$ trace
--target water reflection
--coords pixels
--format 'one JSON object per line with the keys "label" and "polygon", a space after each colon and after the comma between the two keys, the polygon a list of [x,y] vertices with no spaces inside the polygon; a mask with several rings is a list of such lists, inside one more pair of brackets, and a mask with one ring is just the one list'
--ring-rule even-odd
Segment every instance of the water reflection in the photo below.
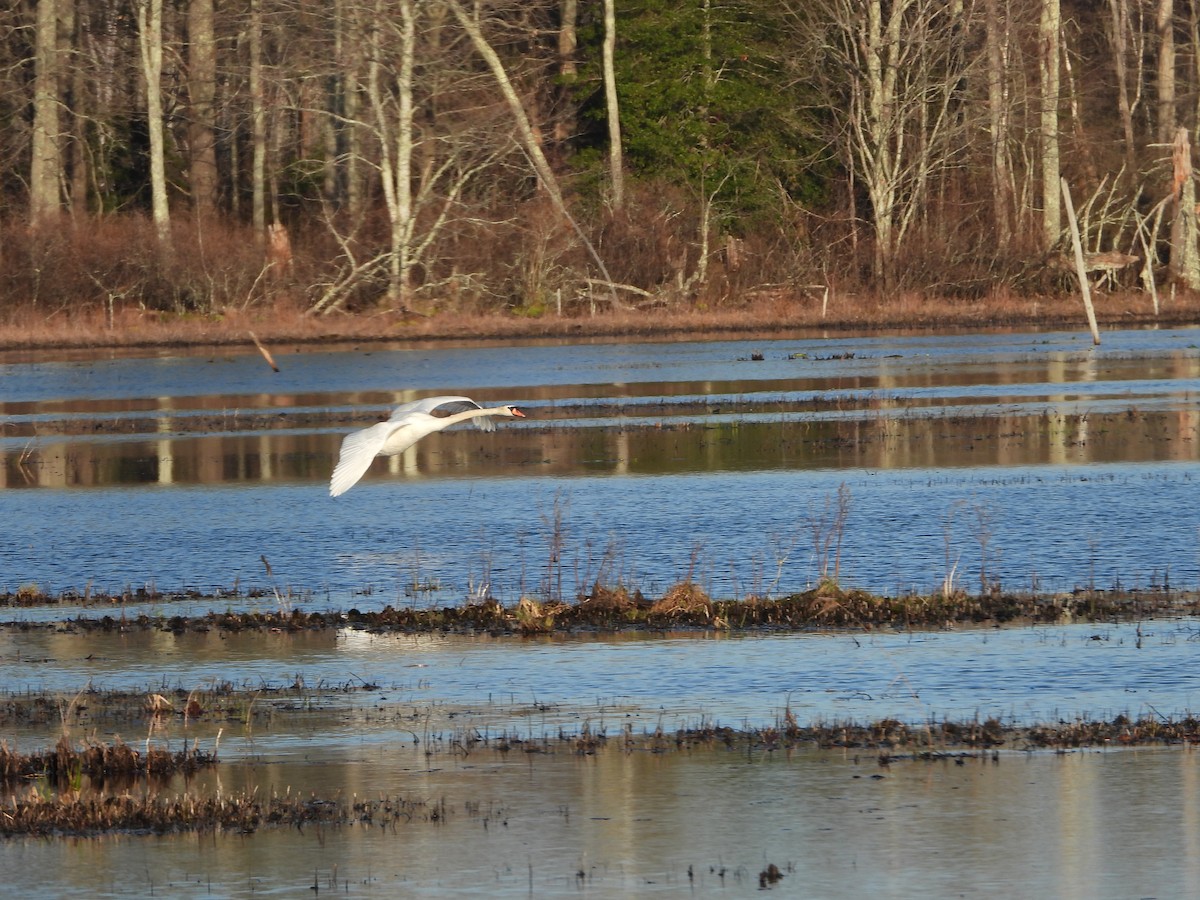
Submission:
{"label": "water reflection", "polygon": [[[853,342],[822,340],[526,347],[516,354],[499,347],[367,353],[307,353],[294,359],[277,380],[252,353],[219,357],[136,358],[3,366],[5,391],[0,400],[0,487],[55,487],[325,480],[345,431],[382,417],[391,406],[434,392],[469,392],[482,402],[522,402],[532,419],[485,437],[475,432],[438,435],[392,465],[390,474],[509,475],[536,464],[546,473],[608,472],[634,474],[823,467],[881,468],[1073,464],[1196,459],[1196,392],[1200,387],[1200,358],[1186,332],[1117,332],[1103,350],[1085,351],[1072,335],[857,339]],[[402,391],[378,386],[396,380],[413,385]]]}
{"label": "water reflection", "polygon": [[[868,722],[893,717],[909,722],[988,719],[1027,724],[1081,715],[1110,721],[1118,715],[1181,717],[1194,708],[1196,685],[1190,671],[1199,623],[1186,619],[1110,625],[1083,624],[1041,629],[1018,628],[929,633],[579,636],[524,640],[448,635],[408,636],[329,631],[295,634],[134,632],[130,633],[0,632],[0,681],[9,691],[73,694],[86,684],[95,690],[190,692],[228,683],[241,690],[277,691],[301,684],[310,697],[332,690],[340,709],[357,708],[364,714],[321,723],[327,744],[399,741],[397,720],[386,711],[429,710],[433,729],[515,731],[527,737],[579,727],[584,720],[613,729],[627,723],[654,731],[711,722],[766,727],[790,711],[803,723]],[[291,742],[287,724],[280,735],[256,725],[254,753]],[[239,755],[236,728],[222,742],[228,759]],[[365,682],[377,688],[339,693],[340,685],[361,688]],[[52,740],[60,723],[52,722],[43,736]],[[185,728],[170,737],[192,738]]]}
{"label": "water reflection", "polygon": [[230,768],[192,783],[197,791],[218,782],[222,791],[309,792],[322,796],[420,798],[446,811],[436,824],[419,817],[386,829],[357,826],[260,831],[252,836],[216,835],[121,838],[93,841],[8,840],[9,889],[21,897],[117,897],[157,895],[269,896],[327,892],[354,896],[459,895],[544,896],[748,895],[758,889],[758,874],[773,863],[785,874],[777,889],[787,894],[828,897],[987,896],[1010,892],[1015,882],[1029,896],[1194,896],[1200,888],[1200,857],[1193,797],[1197,771],[1191,753],[1162,750],[1003,757],[1000,762],[899,762],[881,770],[872,758],[801,752],[786,756],[706,751],[657,755],[611,748],[593,756],[477,753],[464,758],[439,757],[431,762],[399,747],[361,747],[345,752],[312,752],[307,759]]}
{"label": "water reflection", "polygon": [[[294,588],[341,603],[457,602],[490,589],[506,602],[547,587],[548,522],[565,512],[564,583],[584,589],[600,574],[653,592],[691,573],[718,595],[803,588],[820,576],[813,527],[824,501],[844,483],[854,494],[839,573],[848,582],[879,591],[930,590],[953,568],[970,588],[987,573],[1007,585],[1068,589],[1084,584],[1196,584],[1198,515],[1191,497],[1197,470],[1200,360],[1192,332],[1112,332],[1101,350],[1087,350],[1074,335],[996,335],[530,347],[295,353],[277,378],[255,355],[113,359],[3,366],[0,497],[21,531],[0,550],[0,587],[119,590],[128,585]],[[487,435],[471,429],[431,436],[397,458],[379,461],[349,495],[330,502],[325,487],[343,435],[404,400],[430,393],[469,393],[484,402],[524,402],[531,417]],[[438,593],[413,594],[415,584],[438,585]]]}
{"label": "water reflection", "polygon": [[[985,416],[901,414],[818,420],[789,416],[712,415],[687,419],[662,419],[652,424],[619,419],[579,426],[558,422],[509,427],[488,435],[466,430],[431,436],[400,457],[376,462],[366,480],[468,475],[485,478],[518,475],[535,466],[540,473],[564,476],[593,473],[657,475],[827,468],[887,469],[1109,464],[1173,461],[1195,462],[1200,456],[1200,410],[1185,408],[1164,411],[1129,408],[1119,412],[999,411]],[[216,484],[244,482],[321,482],[328,478],[343,435],[340,431],[301,432],[287,431],[194,436],[166,433],[159,440],[38,441],[36,449],[10,450],[0,471],[0,487],[90,487],[118,484]]]}

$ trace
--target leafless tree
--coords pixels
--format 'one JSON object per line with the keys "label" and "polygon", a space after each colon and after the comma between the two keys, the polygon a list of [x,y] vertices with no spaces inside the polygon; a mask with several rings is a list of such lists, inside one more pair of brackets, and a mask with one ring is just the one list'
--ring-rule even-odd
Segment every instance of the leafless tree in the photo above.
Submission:
{"label": "leafless tree", "polygon": [[874,271],[884,288],[894,281],[901,246],[927,200],[925,194],[936,174],[954,165],[966,142],[958,139],[960,94],[975,58],[963,50],[978,22],[975,6],[931,0],[788,0],[802,58],[816,60],[823,103],[837,122],[837,140],[847,169],[862,183],[870,203],[875,239]]}

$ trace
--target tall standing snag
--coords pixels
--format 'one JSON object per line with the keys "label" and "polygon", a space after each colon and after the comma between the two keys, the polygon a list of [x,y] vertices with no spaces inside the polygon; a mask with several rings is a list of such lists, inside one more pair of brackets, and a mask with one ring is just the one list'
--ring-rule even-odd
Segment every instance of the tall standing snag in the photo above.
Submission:
{"label": "tall standing snag", "polygon": [[1173,180],[1172,195],[1174,203],[1174,214],[1172,222],[1168,271],[1172,281],[1178,281],[1190,289],[1200,289],[1200,251],[1197,246],[1197,235],[1196,194],[1188,132],[1186,128],[1178,127],[1172,146],[1173,168]]}
{"label": "tall standing snag", "polygon": [[1061,190],[1069,225],[1080,288],[1094,345],[1099,345],[1101,341],[1090,293],[1090,286],[1087,274],[1087,266],[1084,258],[1079,230],[1068,184],[1065,178],[1060,178]]}

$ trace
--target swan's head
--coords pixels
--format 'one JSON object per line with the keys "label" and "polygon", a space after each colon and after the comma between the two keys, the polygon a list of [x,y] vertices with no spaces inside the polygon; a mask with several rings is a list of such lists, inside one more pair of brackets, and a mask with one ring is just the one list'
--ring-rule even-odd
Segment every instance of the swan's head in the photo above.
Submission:
{"label": "swan's head", "polygon": [[503,408],[508,416],[520,418],[526,417],[525,413],[517,407],[512,405],[503,407]]}

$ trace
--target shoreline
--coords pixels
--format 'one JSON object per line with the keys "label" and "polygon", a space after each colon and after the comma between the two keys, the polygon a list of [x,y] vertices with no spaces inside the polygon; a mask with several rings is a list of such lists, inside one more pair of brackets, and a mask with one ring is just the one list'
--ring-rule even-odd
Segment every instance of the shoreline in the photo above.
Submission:
{"label": "shoreline", "polygon": [[[50,315],[15,314],[0,322],[0,353],[253,347],[256,341],[300,348],[341,344],[378,346],[400,343],[421,343],[434,346],[457,343],[478,344],[512,341],[538,341],[698,339],[815,334],[920,333],[971,330],[1071,330],[1087,337],[1087,324],[1077,298],[1059,296],[990,302],[898,297],[888,301],[841,297],[835,307],[823,313],[819,303],[790,300],[711,310],[682,310],[604,311],[588,317],[526,317],[508,314],[470,315],[444,312],[421,316],[383,312],[319,317],[285,306],[228,311],[216,316],[164,314],[146,310],[118,310],[111,320],[97,314]],[[1100,329],[1186,327],[1200,323],[1200,298],[1178,297],[1164,303],[1156,315],[1144,293],[1104,295],[1097,300],[1097,319]]]}

